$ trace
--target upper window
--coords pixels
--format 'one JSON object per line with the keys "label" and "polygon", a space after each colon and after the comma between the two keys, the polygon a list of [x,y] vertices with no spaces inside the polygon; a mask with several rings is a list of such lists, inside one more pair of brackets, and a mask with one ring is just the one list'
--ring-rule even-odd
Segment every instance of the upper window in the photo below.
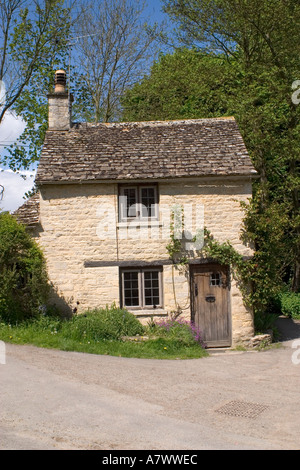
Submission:
{"label": "upper window", "polygon": [[148,185],[138,185],[134,186],[121,186],[119,193],[119,221],[157,219],[158,217],[158,204],[157,187]]}

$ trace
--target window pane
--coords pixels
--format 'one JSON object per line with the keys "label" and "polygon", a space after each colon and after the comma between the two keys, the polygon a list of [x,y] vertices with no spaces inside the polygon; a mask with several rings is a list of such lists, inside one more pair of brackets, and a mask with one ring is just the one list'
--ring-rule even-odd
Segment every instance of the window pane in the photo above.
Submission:
{"label": "window pane", "polygon": [[153,187],[141,188],[141,195],[142,213],[142,217],[155,217],[156,213],[155,204],[156,203],[155,196],[155,188]]}
{"label": "window pane", "polygon": [[145,271],[144,274],[144,278],[145,280],[149,280],[151,281],[153,277],[153,274],[158,274],[158,272],[154,271]]}
{"label": "window pane", "polygon": [[145,297],[145,305],[148,306],[155,306],[159,305],[159,298],[158,296],[154,296],[152,295],[148,297]]}
{"label": "window pane", "polygon": [[139,301],[138,277],[138,272],[125,272],[123,273],[124,291],[124,305],[129,307],[132,306],[139,306],[140,302]]}
{"label": "window pane", "polygon": [[222,278],[220,273],[212,273],[210,276],[210,286],[221,286],[221,284]]}
{"label": "window pane", "polygon": [[124,202],[123,215],[125,217],[136,217],[137,215],[136,204],[137,206],[137,192],[135,188],[124,188],[123,191]]}
{"label": "window pane", "polygon": [[138,281],[136,280],[128,280],[124,281],[124,287],[125,289],[129,289],[138,288]]}
{"label": "window pane", "polygon": [[159,286],[159,272],[157,271],[148,271],[144,272],[144,289],[145,305],[150,306],[155,306],[160,305]]}

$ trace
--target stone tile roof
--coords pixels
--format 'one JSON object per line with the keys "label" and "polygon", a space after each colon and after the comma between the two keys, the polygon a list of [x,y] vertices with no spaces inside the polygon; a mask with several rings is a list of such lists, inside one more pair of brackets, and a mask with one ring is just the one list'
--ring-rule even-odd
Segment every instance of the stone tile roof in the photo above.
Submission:
{"label": "stone tile roof", "polygon": [[39,199],[39,193],[36,193],[35,195],[26,200],[26,202],[16,210],[13,214],[17,219],[21,223],[29,227],[35,225],[39,223],[39,210],[40,206]]}
{"label": "stone tile roof", "polygon": [[68,182],[91,182],[99,180],[119,180],[152,179],[189,177],[215,175],[255,175],[256,173],[234,118],[214,118],[194,120],[102,124],[76,124],[68,131],[47,131],[36,178],[37,184]]}

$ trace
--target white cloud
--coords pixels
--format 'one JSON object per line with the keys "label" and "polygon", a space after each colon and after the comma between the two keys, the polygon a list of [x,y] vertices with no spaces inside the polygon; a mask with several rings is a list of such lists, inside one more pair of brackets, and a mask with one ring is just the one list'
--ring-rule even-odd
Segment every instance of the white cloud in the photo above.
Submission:
{"label": "white cloud", "polygon": [[[25,193],[32,189],[34,182],[35,171],[20,171],[19,173],[15,173],[11,170],[4,168],[0,168],[0,183],[4,188],[3,198],[0,202],[0,209],[3,210],[12,212],[15,210],[25,202],[23,198]],[[8,146],[15,142],[24,130],[25,124],[23,120],[12,113],[9,110],[5,115],[0,127],[0,153],[3,153],[5,146]]]}
{"label": "white cloud", "polygon": [[[0,168],[0,184],[4,186],[4,192],[2,201],[0,201],[0,209],[3,210],[13,212],[25,202],[23,198],[24,194],[32,189],[34,183],[35,171],[23,171],[18,174],[13,172],[12,170],[4,170]],[[22,177],[24,175],[25,179]]]}
{"label": "white cloud", "polygon": [[21,118],[16,116],[13,112],[7,111],[0,125],[0,144],[2,148],[11,144],[21,135],[25,128],[25,122]]}

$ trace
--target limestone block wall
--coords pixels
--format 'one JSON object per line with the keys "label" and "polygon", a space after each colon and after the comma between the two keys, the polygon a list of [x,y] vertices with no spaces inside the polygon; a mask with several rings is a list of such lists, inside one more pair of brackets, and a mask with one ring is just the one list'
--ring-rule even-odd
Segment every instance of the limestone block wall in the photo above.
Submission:
{"label": "limestone block wall", "polygon": [[55,93],[48,95],[49,104],[48,111],[48,120],[49,130],[70,130],[70,106],[68,93]]}
{"label": "limestone block wall", "polygon": [[[229,240],[243,255],[251,255],[251,249],[240,242],[240,236],[243,214],[239,204],[251,197],[251,181],[220,179],[210,180],[202,179],[197,181],[176,182],[174,181],[158,183],[160,219],[149,223],[133,223],[129,225],[118,220],[118,185],[114,183],[43,185],[40,189],[40,213],[41,229],[39,233],[39,241],[47,260],[49,276],[56,289],[55,300],[56,304],[67,304],[79,311],[120,302],[119,263],[138,261],[148,262],[168,259],[166,246],[170,239],[170,208],[180,204],[185,210],[185,226],[187,234],[193,234],[205,225],[219,241]],[[175,310],[178,303],[183,310],[183,315],[190,319],[190,299],[188,269],[179,269],[167,264],[163,266],[163,309],[154,313],[161,315]],[[251,313],[245,308],[238,287],[232,282],[231,299],[233,343],[246,339],[253,334],[253,321]],[[137,311],[146,320],[153,311]],[[90,264],[98,261],[98,267]]]}

